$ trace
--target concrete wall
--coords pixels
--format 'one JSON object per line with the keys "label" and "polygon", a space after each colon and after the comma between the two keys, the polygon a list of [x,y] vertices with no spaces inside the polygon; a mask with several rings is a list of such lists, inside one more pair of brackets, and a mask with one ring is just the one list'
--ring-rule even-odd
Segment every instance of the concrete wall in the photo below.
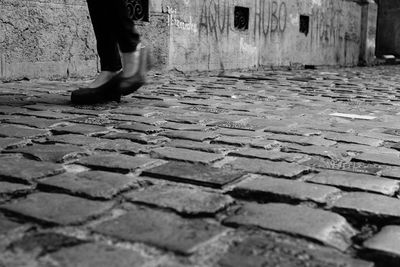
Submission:
{"label": "concrete wall", "polygon": [[[185,70],[198,69],[202,70],[222,68],[227,69],[260,66],[300,64],[321,65],[340,65],[345,66],[358,64],[360,54],[362,6],[354,1],[338,0],[194,0],[188,1],[166,0],[162,2],[164,12],[170,13],[171,33],[171,38],[169,67],[175,67]],[[250,16],[249,27],[247,31],[236,30],[233,24],[234,14],[234,6],[250,7]],[[309,16],[310,22],[308,34],[299,32],[299,15]]]}
{"label": "concrete wall", "polygon": [[[159,69],[202,70],[249,68],[261,66],[274,66],[306,64],[311,65],[356,65],[362,60],[368,61],[374,54],[372,45],[375,34],[372,25],[374,11],[369,4],[366,14],[365,6],[359,3],[368,0],[149,0],[150,4],[150,22],[138,22],[137,27],[145,44],[153,48],[155,61]],[[26,78],[54,78],[77,77],[94,75],[98,70],[98,60],[95,53],[95,44],[85,0],[0,0],[0,80]],[[250,8],[248,30],[237,30],[234,24],[235,6]],[[305,32],[300,32],[300,15],[309,17],[309,29]]]}
{"label": "concrete wall", "polygon": [[[28,78],[49,78],[56,79],[60,78],[93,76],[98,70],[98,59],[96,55],[96,45],[85,0],[0,0],[0,80]],[[150,22],[139,22],[137,26],[143,37],[144,42],[153,48],[156,62],[159,68],[167,65],[169,33],[167,25],[168,15],[152,11],[156,9],[161,10],[161,1],[150,6],[151,18]]]}

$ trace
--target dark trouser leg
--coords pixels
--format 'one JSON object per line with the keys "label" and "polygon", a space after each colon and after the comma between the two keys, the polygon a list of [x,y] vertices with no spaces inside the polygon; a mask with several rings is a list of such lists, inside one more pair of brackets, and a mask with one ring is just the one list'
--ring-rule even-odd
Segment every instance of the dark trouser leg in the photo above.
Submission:
{"label": "dark trouser leg", "polygon": [[115,24],[114,25],[118,43],[121,52],[126,53],[135,51],[137,46],[140,42],[140,38],[139,34],[135,29],[133,20],[129,16],[129,11],[128,6],[131,6],[129,0],[106,0],[112,3],[113,12],[116,16],[113,20]]}
{"label": "dark trouser leg", "polygon": [[100,58],[101,70],[104,71],[117,71],[122,68],[120,56],[118,48],[118,43],[119,35],[116,34],[115,25],[113,22],[115,19],[109,7],[111,2],[114,6],[116,0],[87,0],[88,5],[91,19],[92,23],[97,42],[97,51]]}

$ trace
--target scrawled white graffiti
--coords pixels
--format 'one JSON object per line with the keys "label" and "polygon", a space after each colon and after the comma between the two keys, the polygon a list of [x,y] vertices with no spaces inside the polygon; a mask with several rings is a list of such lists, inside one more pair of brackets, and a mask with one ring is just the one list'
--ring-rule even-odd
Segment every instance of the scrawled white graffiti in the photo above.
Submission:
{"label": "scrawled white graffiti", "polygon": [[176,27],[182,30],[189,31],[194,33],[198,33],[198,27],[196,23],[193,23],[193,19],[192,16],[189,16],[188,21],[186,21],[178,17],[177,10],[178,9],[172,8],[167,6],[168,20],[168,25]]}
{"label": "scrawled white graffiti", "polygon": [[250,56],[257,56],[257,47],[252,45],[245,42],[244,38],[240,38],[240,52],[246,54]]}

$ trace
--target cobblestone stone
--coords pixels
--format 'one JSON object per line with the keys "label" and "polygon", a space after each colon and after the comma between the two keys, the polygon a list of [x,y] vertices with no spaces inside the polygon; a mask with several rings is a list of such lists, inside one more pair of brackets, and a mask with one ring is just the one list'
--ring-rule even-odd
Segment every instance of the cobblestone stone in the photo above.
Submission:
{"label": "cobblestone stone", "polygon": [[320,184],[331,185],[348,189],[366,191],[383,194],[391,196],[395,195],[399,191],[400,187],[399,181],[370,175],[360,174],[347,172],[335,171],[323,171],[318,174],[307,181]]}
{"label": "cobblestone stone", "polygon": [[120,192],[132,188],[139,188],[140,186],[137,180],[131,177],[125,175],[108,172],[98,171],[90,171],[88,172],[83,172],[76,174],[66,173],[56,176],[44,179],[39,182],[39,185],[51,188],[64,190],[71,194],[94,198],[107,199],[111,199]]}
{"label": "cobblestone stone", "polygon": [[107,267],[113,266],[114,267],[138,267],[143,266],[146,260],[140,253],[131,250],[118,248],[106,245],[89,243],[63,249],[49,255],[57,264],[57,266],[64,267],[86,266]]}
{"label": "cobblestone stone", "polygon": [[170,162],[163,165],[150,169],[144,171],[141,175],[162,179],[185,183],[195,184],[209,187],[220,188],[241,178],[244,174],[243,172],[222,168],[216,168],[208,166],[197,164],[193,164],[181,162]]}
{"label": "cobblestone stone", "polygon": [[101,126],[84,124],[75,124],[73,125],[61,126],[52,128],[52,132],[59,135],[62,134],[77,134],[93,136],[94,135],[105,134],[111,131],[105,127]]}
{"label": "cobblestone stone", "polygon": [[362,154],[357,156],[353,158],[353,161],[358,161],[372,163],[383,164],[387,165],[400,166],[400,159],[399,155],[378,154],[367,153],[364,153]]}
{"label": "cobblestone stone", "polygon": [[60,163],[76,159],[80,157],[90,155],[89,151],[77,146],[67,145],[44,145],[36,144],[36,145],[13,149],[11,150],[7,150],[7,152],[20,153],[24,155],[29,158],[41,161],[47,161],[56,163]]}
{"label": "cobblestone stone", "polygon": [[39,162],[31,160],[22,159],[14,158],[0,158],[0,179],[7,180],[13,182],[31,183],[36,181],[38,179],[49,176],[59,174],[64,172],[65,170],[62,165],[52,163],[44,162]]}
{"label": "cobblestone stone", "polygon": [[115,127],[118,129],[125,130],[129,131],[138,132],[149,134],[151,134],[158,133],[163,131],[164,130],[160,128],[152,125],[140,123],[125,123],[127,124],[122,124]]}
{"label": "cobblestone stone", "polygon": [[65,225],[82,223],[111,209],[113,202],[106,202],[94,201],[67,195],[62,194],[42,193],[36,193],[29,195],[24,199],[23,199],[8,203],[0,206],[0,209],[19,215],[44,223]]}
{"label": "cobblestone stone", "polygon": [[334,187],[309,184],[304,182],[281,179],[274,178],[266,176],[253,175],[234,186],[232,193],[241,197],[266,201],[312,201],[318,203],[326,203],[329,198],[330,197],[341,192],[340,190]]}
{"label": "cobblestone stone", "polygon": [[321,242],[325,244],[344,251],[350,246],[350,238],[356,234],[354,229],[347,223],[346,219],[341,216],[331,212],[299,206],[293,206],[285,204],[247,204],[242,207],[238,213],[226,219],[224,222],[229,225],[242,225],[257,226],[265,229],[297,235]]}
{"label": "cobblestone stone", "polygon": [[0,236],[4,235],[22,226],[18,223],[8,218],[1,214],[0,215]]}
{"label": "cobblestone stone", "polygon": [[10,125],[6,125],[2,124],[4,125],[0,125],[0,137],[9,137],[22,138],[29,139],[33,138],[40,137],[48,136],[51,133],[47,130],[32,128],[30,128],[22,126]]}
{"label": "cobblestone stone", "polygon": [[334,267],[373,267],[374,263],[352,258],[345,254],[340,253],[334,249],[330,249],[310,243],[304,240],[287,236],[270,233],[263,233],[255,232],[241,242],[233,244],[219,262],[221,267],[268,267],[285,266]]}
{"label": "cobblestone stone", "polygon": [[[363,246],[370,251],[369,253],[373,252],[374,253],[381,254],[381,257],[388,257],[392,262],[392,266],[396,266],[393,264],[395,260],[397,266],[400,262],[400,250],[399,246],[400,232],[400,226],[390,225],[384,227],[381,231],[371,238],[364,242]],[[390,265],[385,265],[388,266]]]}
{"label": "cobblestone stone", "polygon": [[102,141],[102,139],[94,137],[87,136],[76,134],[66,134],[64,135],[55,135],[47,137],[47,142],[52,143],[58,143],[75,145],[80,146],[89,146],[97,144]]}
{"label": "cobblestone stone", "polygon": [[56,233],[48,232],[41,232],[27,235],[18,240],[11,243],[8,248],[16,252],[21,251],[28,253],[36,254],[36,256],[39,256],[56,251],[64,247],[66,248],[72,246],[77,245],[84,242],[84,241],[71,237]]}
{"label": "cobblestone stone", "polygon": [[167,137],[173,139],[180,139],[196,141],[200,141],[200,142],[217,138],[219,135],[215,133],[210,132],[190,131],[170,131],[162,134],[166,136]]}
{"label": "cobblestone stone", "polygon": [[78,162],[78,163],[91,168],[100,170],[111,171],[115,171],[127,173],[131,171],[134,171],[141,168],[148,168],[163,162],[157,159],[153,159],[143,156],[134,156],[136,157],[124,155],[106,154],[99,154],[97,155],[93,155],[88,157],[82,158]]}
{"label": "cobblestone stone", "polygon": [[14,195],[26,193],[33,189],[32,186],[30,186],[22,184],[5,182],[0,181],[0,199],[2,196],[13,195]]}
{"label": "cobblestone stone", "polygon": [[259,149],[245,148],[246,149],[241,149],[237,151],[231,152],[227,155],[232,156],[234,156],[250,158],[267,159],[265,160],[276,161],[296,162],[302,160],[303,160],[307,157],[305,155],[293,153],[286,153],[278,151],[272,151]]}
{"label": "cobblestone stone", "polygon": [[171,160],[175,160],[195,163],[210,164],[216,161],[224,158],[224,156],[219,154],[205,152],[187,149],[167,147],[157,148],[151,151],[151,155],[162,159]]}
{"label": "cobblestone stone", "polygon": [[333,206],[334,210],[341,213],[372,218],[386,220],[386,224],[391,220],[398,220],[400,217],[400,200],[396,198],[393,198],[376,194],[353,192],[355,193],[349,193],[345,195],[336,201]]}
{"label": "cobblestone stone", "polygon": [[304,174],[311,172],[311,169],[308,167],[299,165],[295,163],[277,162],[265,160],[255,159],[240,158],[226,165],[233,167],[232,168],[252,173],[263,174],[272,176],[276,177],[291,178],[295,178]]}
{"label": "cobblestone stone", "polygon": [[96,232],[116,238],[121,240],[133,242],[141,242],[145,243],[169,250],[185,254],[193,253],[197,246],[224,232],[224,228],[216,224],[212,224],[200,219],[184,219],[174,214],[147,208],[142,208],[135,206],[131,206],[126,214],[110,221],[104,222],[94,228]]}
{"label": "cobblestone stone", "polygon": [[0,150],[1,150],[9,148],[13,148],[23,146],[30,144],[31,144],[30,140],[21,139],[17,138],[0,138]]}
{"label": "cobblestone stone", "polygon": [[131,192],[125,195],[128,200],[135,203],[143,203],[157,206],[159,207],[172,209],[181,214],[186,215],[212,215],[223,209],[233,203],[233,199],[227,196],[216,193],[208,192],[198,189],[174,186],[153,186],[146,188],[143,190]]}
{"label": "cobblestone stone", "polygon": [[187,140],[171,140],[173,141],[167,143],[166,145],[171,147],[184,148],[188,149],[199,150],[204,152],[215,153],[220,153],[224,154],[228,152],[236,149],[236,148],[225,145],[211,144],[203,142],[198,142]]}

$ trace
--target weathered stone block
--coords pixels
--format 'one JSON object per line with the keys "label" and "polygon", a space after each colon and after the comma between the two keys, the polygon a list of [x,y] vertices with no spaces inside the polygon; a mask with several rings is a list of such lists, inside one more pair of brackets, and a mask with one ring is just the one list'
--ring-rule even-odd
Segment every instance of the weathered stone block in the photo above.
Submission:
{"label": "weathered stone block", "polygon": [[56,224],[65,225],[82,223],[94,217],[101,215],[111,209],[114,203],[112,202],[106,202],[94,201],[85,199],[62,194],[38,193],[34,193],[21,200],[6,204],[0,206],[1,209],[17,214],[19,214],[37,221],[50,224]]}
{"label": "weathered stone block", "polygon": [[283,204],[268,204],[264,205],[256,204],[245,204],[237,214],[227,218],[224,222],[229,225],[241,225],[258,226],[265,229],[297,235],[300,235],[315,240],[343,251],[347,249],[351,244],[350,240],[357,232],[347,223],[346,219],[339,215],[331,212],[300,206],[294,206]]}
{"label": "weathered stone block", "polygon": [[164,208],[172,209],[181,214],[188,215],[210,215],[215,213],[233,203],[233,199],[228,196],[221,194],[208,192],[193,188],[163,185],[164,186],[154,186],[146,188],[143,190],[131,192],[125,195],[128,200],[137,203],[143,203],[153,205]]}
{"label": "weathered stone block", "polygon": [[311,201],[319,203],[326,203],[329,198],[330,197],[341,192],[340,190],[334,187],[319,185],[315,185],[303,182],[283,179],[278,179],[266,176],[262,176],[254,175],[234,186],[232,193],[235,195],[252,199],[267,200],[306,201]]}
{"label": "weathered stone block", "polygon": [[144,171],[142,175],[168,180],[179,182],[187,183],[196,184],[204,186],[220,188],[238,179],[244,175],[244,172],[226,169],[215,168],[198,164],[194,164],[179,162],[170,162],[163,165]]}
{"label": "weathered stone block", "polygon": [[103,222],[94,228],[95,232],[114,237],[120,240],[134,242],[141,242],[181,253],[188,254],[192,253],[197,246],[222,233],[226,229],[216,224],[212,224],[200,219],[194,219],[190,220],[184,219],[175,214],[146,208],[142,208],[135,206],[131,206],[126,214],[112,220]]}

